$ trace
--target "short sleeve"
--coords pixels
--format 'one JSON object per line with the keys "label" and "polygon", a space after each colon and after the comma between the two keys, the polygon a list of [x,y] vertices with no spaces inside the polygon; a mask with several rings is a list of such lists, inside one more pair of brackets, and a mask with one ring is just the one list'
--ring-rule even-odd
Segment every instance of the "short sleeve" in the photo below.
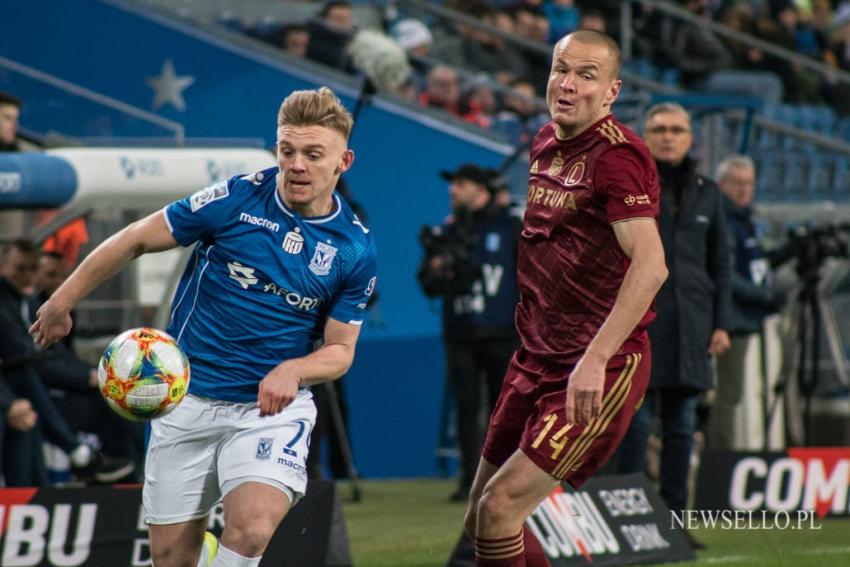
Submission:
{"label": "short sleeve", "polygon": [[167,206],[164,210],[166,221],[173,237],[181,246],[188,246],[197,241],[210,236],[214,228],[222,224],[231,205],[227,202],[231,194],[231,188],[233,180],[225,180],[212,185]]}
{"label": "short sleeve", "polygon": [[619,144],[607,151],[598,159],[595,170],[594,187],[607,197],[607,215],[610,223],[632,218],[645,217],[657,218],[659,211],[659,200],[660,192],[656,167],[651,158],[630,144]]}
{"label": "short sleeve", "polygon": [[360,259],[345,283],[345,287],[338,292],[336,296],[329,315],[336,320],[348,324],[361,325],[365,317],[367,306],[376,286],[377,259],[374,247],[371,242],[365,253]]}

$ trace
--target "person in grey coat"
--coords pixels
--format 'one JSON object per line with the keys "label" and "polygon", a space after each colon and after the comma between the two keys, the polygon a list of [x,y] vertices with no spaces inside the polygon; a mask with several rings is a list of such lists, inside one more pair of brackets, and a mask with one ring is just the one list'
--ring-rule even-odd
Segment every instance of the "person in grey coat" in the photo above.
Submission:
{"label": "person in grey coat", "polygon": [[688,496],[687,481],[696,421],[696,409],[701,393],[715,387],[710,357],[723,353],[729,346],[728,326],[731,315],[730,269],[722,197],[713,181],[696,173],[696,162],[688,156],[692,141],[690,116],[683,107],[674,103],[661,103],[648,110],[645,125],[645,140],[658,166],[661,183],[661,210],[659,226],[670,275],[656,297],[657,318],[649,329],[653,357],[651,380],[643,407],[635,416],[619,451],[618,473],[644,471],[644,455],[654,413],[660,418],[662,443],[660,475],[660,493],[669,508],[676,512],[686,508]]}

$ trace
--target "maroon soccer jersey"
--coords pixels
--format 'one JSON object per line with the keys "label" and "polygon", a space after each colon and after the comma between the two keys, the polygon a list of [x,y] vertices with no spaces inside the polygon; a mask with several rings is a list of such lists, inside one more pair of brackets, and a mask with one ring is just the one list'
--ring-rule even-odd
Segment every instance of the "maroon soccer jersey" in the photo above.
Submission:
{"label": "maroon soccer jersey", "polygon": [[[645,144],[637,134],[608,115],[574,138],[565,141],[557,139],[552,121],[541,128],[533,141],[527,205],[519,248],[518,273],[520,296],[516,319],[523,347],[530,353],[560,362],[570,363],[578,360],[611,311],[630,261],[617,242],[612,224],[636,217],[658,218],[659,185],[656,166]],[[647,342],[646,328],[655,316],[652,306],[621,348],[620,353],[643,352]]]}

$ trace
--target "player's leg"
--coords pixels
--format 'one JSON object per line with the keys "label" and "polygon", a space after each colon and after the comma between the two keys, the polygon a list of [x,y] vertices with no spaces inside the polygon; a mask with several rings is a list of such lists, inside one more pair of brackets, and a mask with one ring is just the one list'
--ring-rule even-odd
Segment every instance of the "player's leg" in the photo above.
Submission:
{"label": "player's leg", "polygon": [[164,524],[160,525],[150,524],[148,527],[152,560],[155,567],[196,567],[201,552],[206,524],[206,518],[199,518],[191,521],[172,524]]}
{"label": "player's leg", "polygon": [[194,567],[198,564],[204,539],[207,515],[220,496],[215,458],[217,441],[226,435],[226,426],[212,419],[214,402],[188,395],[174,411],[152,422],[150,441],[146,457],[143,503],[146,520],[149,526],[152,563],[157,567]]}
{"label": "player's leg", "polygon": [[305,494],[307,481],[306,464],[311,433],[316,417],[316,409],[309,391],[300,391],[294,402],[277,415],[260,417],[258,404],[235,404],[226,419],[238,425],[238,430],[220,448],[218,460],[218,476],[223,495],[225,525],[217,555],[211,567],[252,567],[259,565],[262,555],[278,526],[290,509]]}
{"label": "player's leg", "polygon": [[465,531],[471,539],[475,539],[479,501],[486,485],[497,471],[500,466],[508,460],[519,445],[526,420],[533,409],[536,398],[536,392],[532,382],[527,376],[530,370],[523,367],[520,361],[524,356],[521,351],[517,351],[509,363],[505,373],[500,394],[490,417],[482,452],[470,491],[469,500],[464,522]]}
{"label": "player's leg", "polygon": [[287,514],[291,506],[291,502],[285,491],[265,483],[255,482],[245,482],[232,490],[224,497],[224,513],[225,527],[221,537],[219,549],[213,567],[252,567],[259,564],[261,557],[279,524]]}
{"label": "player's leg", "polygon": [[478,503],[477,528],[475,541],[476,553],[476,564],[480,566],[500,566],[527,565],[524,532],[523,527],[526,519],[537,506],[560,482],[547,472],[542,470],[521,451],[517,451],[498,470],[487,483]]}

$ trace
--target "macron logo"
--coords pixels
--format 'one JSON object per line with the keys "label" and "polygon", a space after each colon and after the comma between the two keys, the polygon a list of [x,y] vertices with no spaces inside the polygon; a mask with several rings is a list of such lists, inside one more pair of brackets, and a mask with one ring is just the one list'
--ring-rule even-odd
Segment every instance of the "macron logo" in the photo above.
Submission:
{"label": "macron logo", "polygon": [[239,218],[241,222],[264,227],[274,232],[278,232],[280,227],[278,223],[269,220],[261,217],[254,216],[244,212],[241,212]]}

